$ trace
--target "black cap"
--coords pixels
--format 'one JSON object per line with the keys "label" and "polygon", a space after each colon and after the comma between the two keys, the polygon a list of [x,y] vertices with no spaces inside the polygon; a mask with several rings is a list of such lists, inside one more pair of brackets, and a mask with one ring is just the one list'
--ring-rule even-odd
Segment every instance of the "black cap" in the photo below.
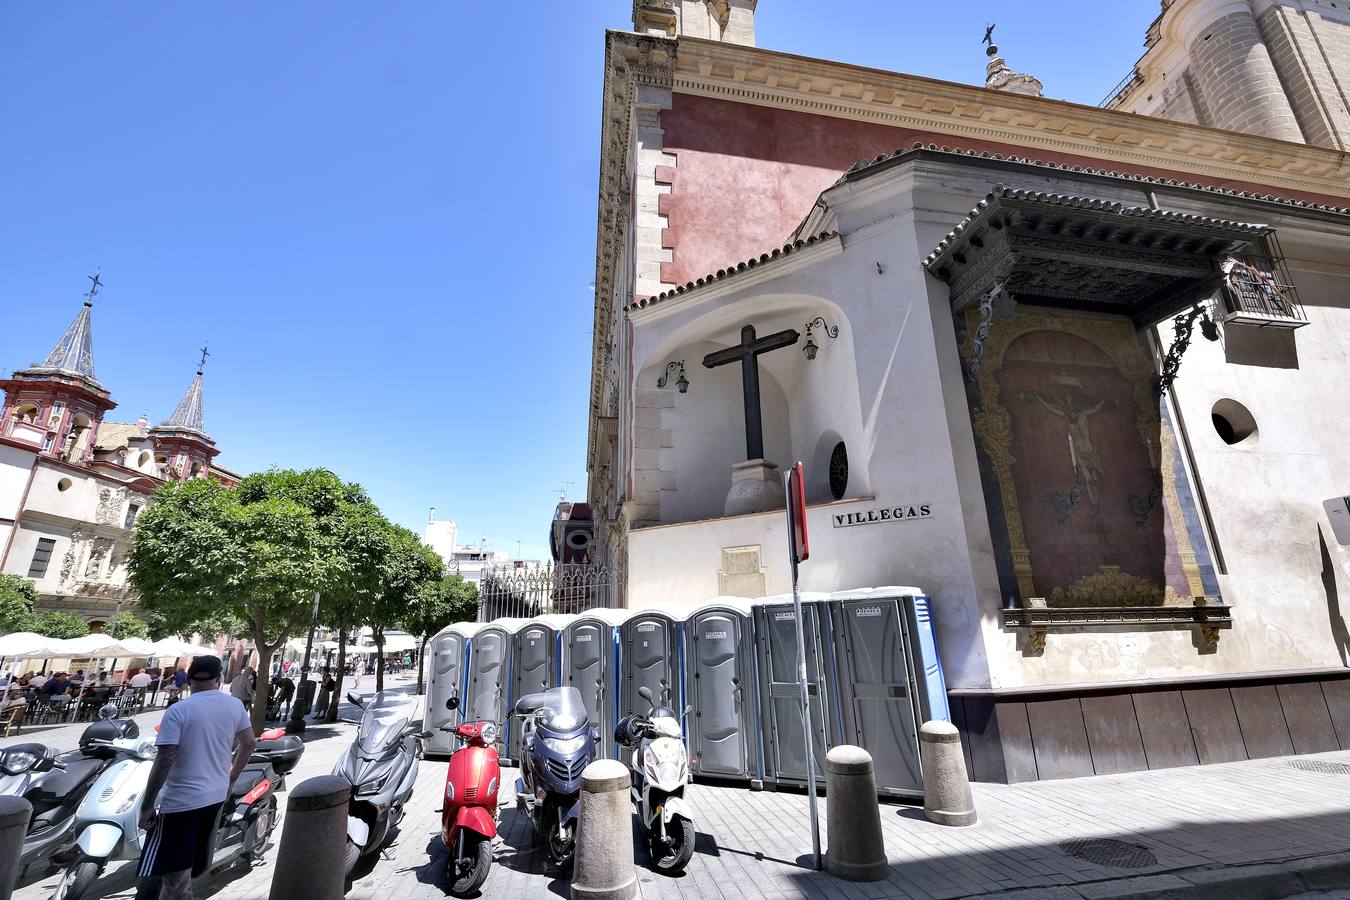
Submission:
{"label": "black cap", "polygon": [[195,680],[208,680],[219,678],[222,673],[222,665],[219,658],[210,655],[196,656],[189,667],[187,673],[189,678]]}

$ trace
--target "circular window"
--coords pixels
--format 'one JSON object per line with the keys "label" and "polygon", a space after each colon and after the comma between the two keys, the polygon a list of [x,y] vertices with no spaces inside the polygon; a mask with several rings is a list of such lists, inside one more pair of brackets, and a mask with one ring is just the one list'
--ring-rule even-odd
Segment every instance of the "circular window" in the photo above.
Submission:
{"label": "circular window", "polygon": [[66,491],[74,484],[70,478],[61,478],[57,484],[57,489],[62,492]]}
{"label": "circular window", "polygon": [[1246,407],[1234,400],[1224,398],[1215,403],[1212,409],[1212,420],[1215,430],[1224,442],[1230,445],[1238,445],[1248,442],[1254,442],[1258,433],[1258,426],[1253,416]]}
{"label": "circular window", "polygon": [[565,541],[568,547],[575,550],[583,550],[588,547],[590,540],[589,534],[583,531],[573,531],[566,535]]}
{"label": "circular window", "polygon": [[847,451],[845,445],[842,441],[836,444],[831,454],[829,465],[829,486],[833,500],[841,500],[845,495],[848,482],[849,473]]}

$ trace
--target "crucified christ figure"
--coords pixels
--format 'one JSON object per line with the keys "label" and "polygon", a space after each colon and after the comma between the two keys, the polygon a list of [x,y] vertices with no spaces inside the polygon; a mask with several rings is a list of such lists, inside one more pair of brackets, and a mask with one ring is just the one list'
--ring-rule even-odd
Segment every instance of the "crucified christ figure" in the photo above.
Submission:
{"label": "crucified christ figure", "polygon": [[1075,476],[1080,476],[1090,504],[1095,508],[1099,507],[1100,483],[1104,470],[1100,455],[1092,444],[1088,418],[1102,409],[1106,401],[1100,400],[1090,405],[1076,391],[1069,391],[1064,394],[1049,397],[1039,394],[1030,395],[1051,413],[1066,422],[1069,453]]}

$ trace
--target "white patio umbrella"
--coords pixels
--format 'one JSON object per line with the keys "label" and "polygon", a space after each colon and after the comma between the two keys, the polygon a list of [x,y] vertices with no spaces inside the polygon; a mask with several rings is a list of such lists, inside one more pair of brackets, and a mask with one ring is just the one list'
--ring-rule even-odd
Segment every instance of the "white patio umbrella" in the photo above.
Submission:
{"label": "white patio umbrella", "polygon": [[156,655],[156,644],[148,640],[139,638],[118,639],[118,643],[125,652],[120,655],[136,658],[148,658]]}
{"label": "white patio umbrella", "polygon": [[55,641],[52,646],[53,650],[52,656],[73,659],[96,658],[106,658],[137,655],[127,651],[120,642],[106,634],[96,633],[73,639]]}
{"label": "white patio umbrella", "polygon": [[58,654],[52,652],[52,645],[59,643],[56,639],[30,632],[16,632],[0,637],[0,658],[24,659],[47,658]]}
{"label": "white patio umbrella", "polygon": [[153,644],[154,652],[148,655],[159,657],[173,657],[210,655],[214,653],[213,648],[184,642],[174,638],[165,638]]}

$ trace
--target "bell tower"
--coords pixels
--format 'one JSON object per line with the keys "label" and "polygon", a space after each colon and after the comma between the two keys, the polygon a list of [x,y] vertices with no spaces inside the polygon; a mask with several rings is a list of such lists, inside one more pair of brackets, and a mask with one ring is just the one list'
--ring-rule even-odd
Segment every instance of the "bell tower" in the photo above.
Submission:
{"label": "bell tower", "polygon": [[754,46],[754,15],[758,0],[635,0],[633,11],[634,28],[637,32],[675,38],[684,36]]}
{"label": "bell tower", "polygon": [[96,275],[89,277],[92,283],[81,310],[43,363],[14,372],[12,377],[0,381],[5,397],[3,413],[0,417],[0,436],[31,445],[43,456],[81,465],[90,460],[99,427],[106,413],[117,406],[94,374],[92,345],[91,308],[102,283]]}
{"label": "bell tower", "polygon": [[218,453],[214,440],[204,431],[204,416],[202,396],[202,384],[204,365],[209,354],[204,346],[201,350],[202,357],[193,382],[169,419],[148,431],[154,443],[160,475],[167,480],[179,481],[207,477],[211,462]]}

